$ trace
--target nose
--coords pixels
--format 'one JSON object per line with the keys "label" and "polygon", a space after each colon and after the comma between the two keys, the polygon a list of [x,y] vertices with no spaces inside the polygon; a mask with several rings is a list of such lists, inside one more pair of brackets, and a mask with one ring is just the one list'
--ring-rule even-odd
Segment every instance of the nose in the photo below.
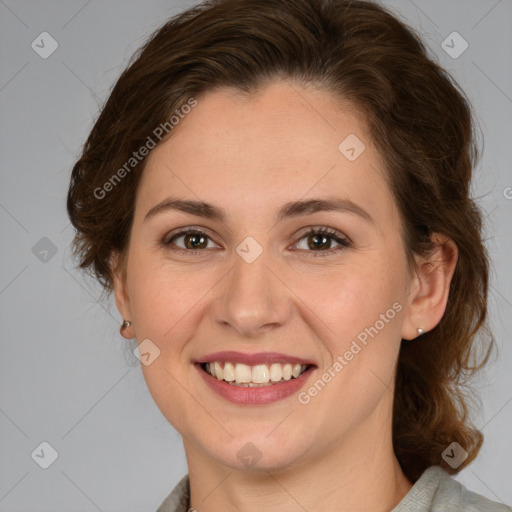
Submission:
{"label": "nose", "polygon": [[245,337],[257,337],[270,330],[278,328],[286,324],[291,315],[292,303],[289,291],[276,270],[276,264],[272,262],[266,250],[254,261],[249,263],[235,253],[233,268],[222,281],[219,291],[219,295],[212,306],[215,322],[224,328],[232,330]]}

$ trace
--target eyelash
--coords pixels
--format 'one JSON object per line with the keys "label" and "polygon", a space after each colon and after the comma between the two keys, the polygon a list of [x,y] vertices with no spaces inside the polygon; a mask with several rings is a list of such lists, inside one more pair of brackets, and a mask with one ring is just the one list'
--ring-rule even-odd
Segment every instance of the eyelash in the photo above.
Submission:
{"label": "eyelash", "polygon": [[[347,237],[341,236],[338,232],[331,228],[325,227],[313,227],[301,236],[293,245],[297,245],[299,241],[310,236],[319,235],[329,238],[340,245],[326,250],[298,250],[305,253],[313,253],[308,255],[312,257],[326,257],[343,250],[352,246],[351,242]],[[164,238],[161,243],[163,247],[177,253],[190,255],[191,254],[199,256],[204,249],[185,249],[178,247],[172,245],[175,240],[189,234],[195,234],[211,240],[211,238],[204,230],[197,228],[188,228],[173,234],[169,239],[169,234]]]}

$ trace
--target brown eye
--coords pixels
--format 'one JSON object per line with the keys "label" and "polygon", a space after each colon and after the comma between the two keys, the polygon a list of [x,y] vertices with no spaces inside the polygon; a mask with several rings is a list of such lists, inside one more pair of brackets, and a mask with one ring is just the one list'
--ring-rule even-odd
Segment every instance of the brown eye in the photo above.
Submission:
{"label": "brown eye", "polygon": [[183,250],[199,250],[217,247],[211,240],[207,234],[200,231],[193,230],[189,230],[176,234],[163,243],[166,246],[173,246],[176,248]]}
{"label": "brown eye", "polygon": [[294,247],[306,254],[317,256],[324,255],[331,255],[352,246],[350,240],[337,231],[330,228],[325,227],[321,228],[314,228],[304,234],[296,243]]}
{"label": "brown eye", "polygon": [[332,238],[321,234],[308,235],[307,239],[308,243],[308,247],[313,250],[326,250],[331,248],[332,242]]}
{"label": "brown eye", "polygon": [[188,234],[184,236],[184,244],[186,248],[191,249],[201,249],[207,247],[207,238],[200,234]]}

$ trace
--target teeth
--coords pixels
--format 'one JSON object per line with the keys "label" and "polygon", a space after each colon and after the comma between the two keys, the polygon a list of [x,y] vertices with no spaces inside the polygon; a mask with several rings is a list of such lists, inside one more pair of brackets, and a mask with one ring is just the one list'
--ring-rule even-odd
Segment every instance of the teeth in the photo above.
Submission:
{"label": "teeth", "polygon": [[251,382],[252,376],[251,367],[247,365],[243,364],[237,364],[235,367],[235,377],[236,383],[247,383]]}
{"label": "teeth", "polygon": [[[233,365],[233,364],[229,363],[225,363],[224,368],[224,377],[223,377],[225,381],[230,382],[235,381],[235,369]],[[220,367],[220,363],[218,363],[219,365]],[[220,380],[218,376],[217,378]]]}
{"label": "teeth", "polygon": [[270,378],[270,373],[268,368],[267,365],[263,364],[264,365],[257,365],[252,368],[252,382],[255,383],[268,383]]}
{"label": "teeth", "polygon": [[301,374],[302,365],[300,364],[295,364],[292,369],[292,375],[295,379],[296,378]]}
{"label": "teeth", "polygon": [[214,370],[212,373],[213,376],[216,376],[217,379],[222,380],[224,379],[224,371],[221,366],[219,362],[215,362],[214,365]]}
{"label": "teeth", "polygon": [[231,383],[235,385],[250,386],[267,385],[283,381],[288,381],[293,378],[297,378],[307,369],[306,365],[288,363],[284,364],[274,363],[269,366],[266,364],[262,364],[251,366],[240,363],[235,364],[228,362],[223,363],[216,361],[210,363],[206,363],[205,370],[211,375],[219,380],[223,380]]}
{"label": "teeth", "polygon": [[276,382],[281,380],[282,378],[282,368],[280,364],[272,364],[270,368],[270,378],[272,382]]}

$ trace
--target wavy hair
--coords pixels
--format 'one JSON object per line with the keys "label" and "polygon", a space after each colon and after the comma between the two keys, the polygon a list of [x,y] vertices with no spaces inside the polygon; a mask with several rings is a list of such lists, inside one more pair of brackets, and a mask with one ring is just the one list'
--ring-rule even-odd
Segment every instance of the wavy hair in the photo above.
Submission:
{"label": "wavy hair", "polygon": [[[204,2],[172,18],[156,31],[134,56],[114,86],[87,139],[80,157],[73,168],[67,201],[68,216],[76,230],[72,251],[82,269],[90,271],[110,294],[113,286],[110,258],[113,252],[125,255],[132,222],[137,187],[144,168],[145,156],[127,172],[125,164],[153,133],[194,96],[225,86],[251,95],[271,80],[283,79],[306,85],[310,84],[353,103],[363,114],[383,162],[385,174],[402,218],[403,240],[411,272],[415,270],[415,255],[429,255],[433,247],[431,234],[442,233],[457,243],[459,255],[451,285],[446,311],[438,325],[412,343],[403,340],[398,360],[393,417],[393,447],[406,476],[414,482],[428,466],[439,464],[453,475],[475,459],[484,438],[467,417],[471,400],[470,377],[487,362],[494,342],[487,320],[487,303],[489,262],[482,234],[482,215],[470,192],[471,175],[478,156],[473,117],[468,100],[453,78],[431,58],[420,37],[390,12],[374,2],[359,0],[217,0]],[[456,440],[470,455],[456,470],[443,462],[442,452]],[[97,194],[125,166],[122,183],[110,185],[108,194]]]}

